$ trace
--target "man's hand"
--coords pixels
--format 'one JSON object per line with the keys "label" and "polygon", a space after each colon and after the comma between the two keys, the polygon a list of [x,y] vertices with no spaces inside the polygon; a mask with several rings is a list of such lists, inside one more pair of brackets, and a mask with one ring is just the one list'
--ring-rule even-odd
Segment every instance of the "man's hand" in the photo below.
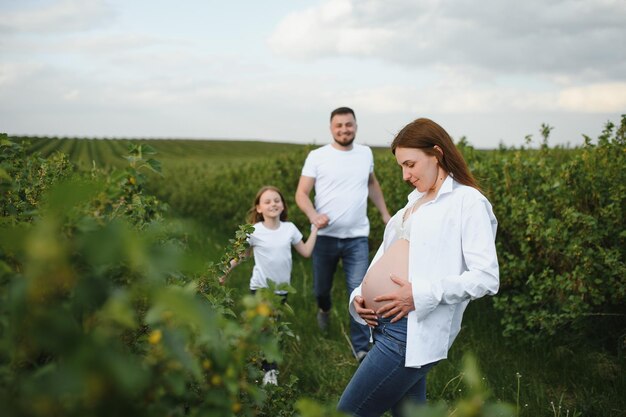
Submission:
{"label": "man's hand", "polygon": [[325,227],[329,224],[329,219],[327,215],[325,214],[317,214],[310,219],[311,223],[312,224],[319,229],[321,229]]}
{"label": "man's hand", "polygon": [[393,293],[382,295],[374,298],[374,301],[379,302],[390,301],[375,312],[382,317],[387,318],[395,315],[391,322],[395,322],[399,320],[415,309],[411,283],[406,279],[400,278],[393,274],[390,277],[392,281],[401,287]]}
{"label": "man's hand", "polygon": [[356,296],[354,299],[353,304],[358,315],[366,322],[369,327],[375,327],[378,323],[376,314],[373,310],[365,308],[364,300],[362,296]]}

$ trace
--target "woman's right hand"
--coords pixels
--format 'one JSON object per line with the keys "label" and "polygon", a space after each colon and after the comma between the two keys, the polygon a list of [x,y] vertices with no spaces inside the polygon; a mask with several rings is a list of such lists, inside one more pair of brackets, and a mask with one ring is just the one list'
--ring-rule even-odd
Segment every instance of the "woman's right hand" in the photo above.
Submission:
{"label": "woman's right hand", "polygon": [[366,308],[364,300],[362,296],[356,296],[353,301],[353,304],[355,308],[356,313],[366,322],[369,327],[374,327],[378,325],[377,315],[373,310]]}

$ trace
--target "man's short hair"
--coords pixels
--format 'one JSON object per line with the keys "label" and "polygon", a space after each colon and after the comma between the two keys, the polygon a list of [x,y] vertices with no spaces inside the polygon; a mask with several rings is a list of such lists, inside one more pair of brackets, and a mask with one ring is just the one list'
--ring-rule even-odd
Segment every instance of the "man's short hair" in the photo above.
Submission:
{"label": "man's short hair", "polygon": [[355,119],[356,121],[356,117],[354,112],[351,108],[347,107],[339,107],[331,112],[330,119],[332,122],[333,117],[337,115],[351,114]]}

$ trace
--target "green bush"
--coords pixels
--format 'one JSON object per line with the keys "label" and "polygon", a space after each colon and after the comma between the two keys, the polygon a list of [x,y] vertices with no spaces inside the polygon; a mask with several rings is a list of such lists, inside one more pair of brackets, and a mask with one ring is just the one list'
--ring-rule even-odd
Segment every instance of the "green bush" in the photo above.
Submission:
{"label": "green bush", "polygon": [[[540,340],[545,337],[587,337],[594,333],[614,347],[626,331],[623,324],[626,269],[624,259],[626,232],[624,226],[626,198],[626,156],[624,138],[626,119],[624,115],[619,126],[608,123],[604,132],[595,142],[588,138],[582,147],[570,148],[548,146],[551,127],[543,125],[540,132],[543,139],[537,149],[523,147],[488,151],[476,150],[462,137],[458,145],[494,207],[499,223],[497,242],[501,271],[501,291],[493,300],[502,317],[505,335],[515,339]],[[290,217],[302,231],[308,230],[308,222],[294,203],[294,193],[308,148],[301,151],[271,159],[239,165],[211,176],[203,175],[203,168],[188,166],[182,174],[172,173],[174,177],[187,179],[188,188],[179,183],[159,192],[174,208],[223,230],[232,230],[245,220],[245,213],[260,186],[272,183],[283,191],[290,210]],[[404,205],[410,188],[401,182],[399,170],[391,153],[376,151],[376,173],[384,192],[388,207],[392,213]],[[375,208],[370,204],[368,211],[371,223],[370,246],[373,252],[382,240],[383,225]],[[192,177],[209,179],[205,181],[188,182]]]}
{"label": "green bush", "polygon": [[493,153],[478,163],[478,174],[490,180],[483,182],[499,221],[499,229],[497,241],[501,272],[501,291],[494,301],[495,307],[503,313],[504,333],[509,336],[535,340],[552,335],[586,337],[595,332],[613,346],[625,329],[623,323],[626,290],[624,257],[626,250],[625,210],[626,206],[626,144],[625,140],[626,116],[622,117],[621,125],[617,130],[610,122],[595,145],[587,138],[585,145],[576,149],[546,148],[534,151],[524,149]]}
{"label": "green bush", "polygon": [[43,194],[52,184],[71,175],[73,170],[67,156],[61,153],[56,153],[47,158],[41,158],[39,154],[29,154],[25,145],[8,140],[7,134],[0,134],[0,217],[2,221],[0,226],[6,222],[13,223],[24,221],[30,221],[36,215],[37,205]]}
{"label": "green bush", "polygon": [[[4,416],[161,415],[254,415],[264,402],[266,392],[256,383],[261,373],[257,365],[260,355],[276,361],[282,360],[277,347],[281,332],[289,331],[276,325],[274,312],[282,309],[279,302],[262,294],[244,297],[241,304],[235,304],[229,290],[219,285],[215,275],[209,276],[203,258],[179,238],[194,231],[178,223],[164,220],[164,206],[151,196],[144,194],[141,169],[158,166],[143,157],[148,148],[130,148],[129,169],[102,178],[98,172],[65,181],[50,180],[39,194],[17,193],[2,201],[2,232],[0,236],[0,399]],[[26,166],[30,172],[40,172],[48,162],[37,157],[3,158],[4,178],[12,180]],[[239,233],[231,243],[230,254],[240,255],[245,248],[245,233]],[[10,207],[28,207],[28,212],[37,212],[37,217],[26,217],[27,210],[9,211]],[[6,186],[10,191],[20,190],[21,184],[12,181]],[[15,196],[38,196],[28,200],[29,207]],[[13,145],[3,142],[3,148],[14,150]]]}

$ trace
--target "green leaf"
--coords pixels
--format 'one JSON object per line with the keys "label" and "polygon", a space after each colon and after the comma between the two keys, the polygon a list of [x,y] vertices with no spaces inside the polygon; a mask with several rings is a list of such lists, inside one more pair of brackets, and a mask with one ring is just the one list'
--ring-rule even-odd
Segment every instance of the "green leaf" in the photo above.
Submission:
{"label": "green leaf", "polygon": [[161,163],[158,161],[154,159],[148,159],[146,162],[147,166],[153,171],[159,173],[163,172],[162,171]]}
{"label": "green leaf", "polygon": [[6,180],[9,182],[13,181],[12,180],[12,178],[7,172],[4,168],[0,167],[0,179]]}
{"label": "green leaf", "polygon": [[156,149],[150,145],[145,144],[141,144],[140,147],[143,154],[145,154],[152,155],[157,153]]}
{"label": "green leaf", "polygon": [[118,290],[112,294],[103,307],[100,313],[100,317],[104,320],[110,320],[127,328],[132,329],[137,327],[137,321],[134,309],[128,292],[124,290]]}

